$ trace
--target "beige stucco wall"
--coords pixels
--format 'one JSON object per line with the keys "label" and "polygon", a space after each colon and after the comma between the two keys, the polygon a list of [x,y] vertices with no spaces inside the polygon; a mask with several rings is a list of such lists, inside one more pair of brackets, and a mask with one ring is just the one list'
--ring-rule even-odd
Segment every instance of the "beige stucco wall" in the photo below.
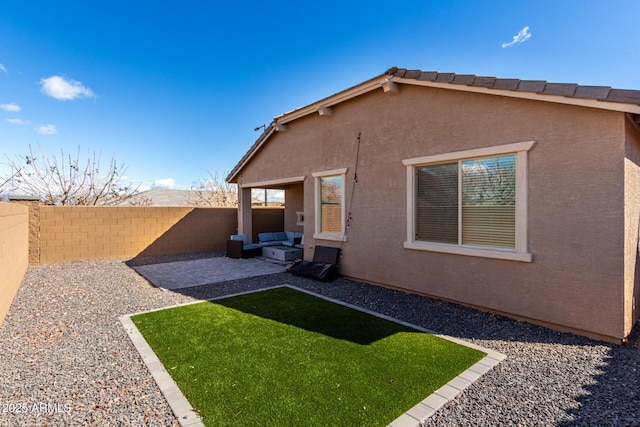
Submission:
{"label": "beige stucco wall", "polygon": [[286,189],[286,194],[284,220],[284,227],[285,231],[291,231],[302,232],[304,231],[303,226],[298,225],[298,217],[297,212],[304,212],[304,185],[300,183],[292,184]]}
{"label": "beige stucco wall", "polygon": [[626,122],[626,153],[624,166],[625,174],[625,283],[624,299],[625,321],[625,331],[629,333],[640,315],[638,304],[640,303],[640,257],[639,250],[640,200],[640,130],[629,118]]}
{"label": "beige stucco wall", "polygon": [[28,265],[28,244],[29,214],[27,206],[0,202],[0,325],[1,325],[18,290],[22,281]]}
{"label": "beige stucco wall", "polygon": [[[241,178],[244,182],[257,182],[304,175],[305,239],[309,247],[314,230],[314,191],[312,173],[347,167],[346,200],[350,201],[358,132],[362,134],[357,186],[352,211],[352,223],[343,250],[341,273],[350,277],[472,305],[554,327],[615,340],[626,336],[629,321],[625,319],[625,114],[581,107],[447,90],[402,85],[400,94],[373,92],[335,106],[333,117],[309,116],[288,124],[288,130],[275,135],[242,171]],[[532,263],[481,258],[404,249],[406,237],[406,172],[402,159],[426,156],[530,140],[537,142],[529,153],[528,188],[528,221],[529,251],[535,256]],[[338,242],[316,241],[315,244],[337,246]],[[312,251],[305,251],[305,257],[312,257]]]}

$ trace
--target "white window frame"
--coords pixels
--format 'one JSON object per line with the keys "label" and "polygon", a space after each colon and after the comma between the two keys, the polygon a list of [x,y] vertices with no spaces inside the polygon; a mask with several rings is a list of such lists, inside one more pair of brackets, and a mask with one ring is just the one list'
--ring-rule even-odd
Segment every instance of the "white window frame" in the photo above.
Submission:
{"label": "white window frame", "polygon": [[[337,169],[313,173],[312,174],[315,181],[315,228],[314,239],[318,239],[334,241],[346,241],[345,230],[346,218],[346,184],[346,175],[349,168],[340,168],[342,169]],[[321,227],[322,227],[321,212],[321,182],[320,178],[324,178],[338,175],[342,175],[341,208],[341,233],[330,233],[322,232]]]}
{"label": "white window frame", "polygon": [[[528,227],[527,208],[528,197],[527,190],[528,151],[535,145],[535,141],[524,141],[515,143],[483,148],[408,159],[403,160],[403,164],[406,168],[407,176],[407,238],[404,244],[404,248],[409,249],[508,260],[526,262],[533,262],[533,255],[528,250],[527,231]],[[487,157],[504,155],[515,154],[516,164],[516,214],[515,237],[515,249],[491,248],[452,244],[424,242],[415,240],[416,188],[415,168],[419,166]]]}

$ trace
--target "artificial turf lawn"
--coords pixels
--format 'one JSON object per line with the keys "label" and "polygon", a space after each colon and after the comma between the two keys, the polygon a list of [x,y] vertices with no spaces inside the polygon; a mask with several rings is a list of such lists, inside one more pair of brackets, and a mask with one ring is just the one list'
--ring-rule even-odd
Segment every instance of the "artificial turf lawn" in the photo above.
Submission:
{"label": "artificial turf lawn", "polygon": [[133,321],[191,404],[198,412],[206,426],[385,426],[396,418],[483,357],[484,353],[393,322],[286,287],[278,288],[133,316]]}

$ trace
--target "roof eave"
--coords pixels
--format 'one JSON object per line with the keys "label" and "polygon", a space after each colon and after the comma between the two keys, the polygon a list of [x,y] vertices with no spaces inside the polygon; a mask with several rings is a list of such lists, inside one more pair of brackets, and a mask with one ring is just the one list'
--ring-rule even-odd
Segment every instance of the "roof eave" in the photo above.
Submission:
{"label": "roof eave", "polygon": [[280,124],[284,124],[298,119],[307,115],[318,113],[324,108],[328,108],[369,92],[380,88],[394,76],[390,74],[385,73],[354,86],[313,103],[282,114],[274,118],[274,121]]}
{"label": "roof eave", "polygon": [[559,95],[554,95],[523,91],[508,90],[461,84],[455,84],[448,82],[438,82],[427,80],[418,80],[411,78],[407,78],[394,76],[389,80],[401,84],[407,84],[420,86],[485,94],[541,101],[595,108],[613,111],[633,113],[640,114],[640,105],[628,103],[614,102],[589,98],[585,98],[567,97]]}
{"label": "roof eave", "polygon": [[[398,92],[398,85],[403,84],[485,94],[587,107],[636,114],[640,114],[640,104],[622,101],[634,101],[638,99],[638,91],[628,91],[603,87],[581,87],[585,89],[605,90],[609,99],[599,99],[595,97],[579,97],[575,90],[581,86],[574,84],[562,84],[539,81],[512,79],[499,79],[492,77],[469,75],[461,75],[453,73],[426,72],[419,70],[409,70],[393,67],[378,76],[306,106],[298,108],[275,117],[270,125],[227,176],[227,182],[237,183],[239,173],[275,132],[286,129],[285,124],[312,114],[325,114],[330,107],[375,90],[381,88],[386,92]],[[611,97],[613,91],[617,96]],[[564,91],[570,95],[565,97]],[[540,89],[544,92],[535,92]]]}
{"label": "roof eave", "polygon": [[265,130],[261,136],[257,140],[231,171],[226,178],[226,181],[230,183],[236,183],[237,185],[238,176],[243,167],[250,161],[253,156],[266,142],[273,133],[276,132],[275,122],[272,122]]}
{"label": "roof eave", "polygon": [[239,173],[243,168],[260,149],[274,133],[278,131],[278,127],[308,115],[313,114],[323,114],[322,112],[335,105],[377,89],[382,88],[384,89],[393,76],[387,72],[378,76],[306,106],[298,108],[275,117],[274,120],[243,157],[228,175],[226,179],[228,183],[237,183]]}

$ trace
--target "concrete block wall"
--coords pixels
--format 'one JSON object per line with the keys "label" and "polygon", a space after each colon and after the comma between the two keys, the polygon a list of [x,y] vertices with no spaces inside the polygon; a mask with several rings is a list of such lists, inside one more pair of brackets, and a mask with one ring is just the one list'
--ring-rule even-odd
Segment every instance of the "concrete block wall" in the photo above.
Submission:
{"label": "concrete block wall", "polygon": [[45,264],[74,261],[136,257],[207,251],[224,250],[228,236],[235,233],[237,226],[236,208],[153,207],[72,207],[40,206],[40,239],[39,264]]}
{"label": "concrete block wall", "polygon": [[[9,203],[0,203],[0,326],[21,284],[28,266],[33,265],[90,260],[127,258],[225,250],[228,237],[237,232],[237,210],[233,208],[155,207],[113,207],[43,206],[31,201],[16,201]],[[261,227],[258,231],[277,231],[283,228],[283,208],[269,209],[255,209],[251,213]]]}
{"label": "concrete block wall", "polygon": [[[30,216],[29,264],[34,265],[76,261],[139,257],[226,250],[226,242],[229,236],[237,232],[237,208],[155,207],[117,207],[41,206],[29,204]],[[256,232],[283,230],[283,208],[261,208],[251,210],[257,225]]]}
{"label": "concrete block wall", "polygon": [[1,325],[18,290],[22,281],[28,265],[29,253],[29,209],[25,206],[0,202],[0,325]]}
{"label": "concrete block wall", "polygon": [[11,200],[11,203],[27,206],[29,210],[29,265],[36,265],[39,263],[40,255],[40,205],[38,200],[32,200],[29,199],[25,200]]}

